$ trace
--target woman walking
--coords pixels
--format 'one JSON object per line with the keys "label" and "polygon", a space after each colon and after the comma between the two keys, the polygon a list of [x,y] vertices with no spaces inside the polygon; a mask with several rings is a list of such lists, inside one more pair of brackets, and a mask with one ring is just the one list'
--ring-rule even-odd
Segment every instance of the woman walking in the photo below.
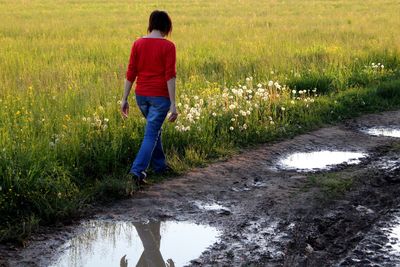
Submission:
{"label": "woman walking", "polygon": [[136,40],[132,46],[128,68],[126,75],[124,94],[121,105],[121,111],[124,117],[128,117],[129,107],[128,98],[133,83],[136,79],[136,85],[135,92],[137,104],[141,112],[146,119],[146,124],[144,137],[141,146],[131,167],[130,172],[134,177],[138,185],[146,184],[146,171],[150,164],[151,164],[155,172],[161,173],[169,169],[164,154],[161,141],[161,128],[169,110],[171,114],[168,119],[171,123],[176,120],[178,115],[175,104],[176,51],[174,43],[164,38],[172,32],[172,23],[170,18],[166,12],[156,10],[151,13],[149,20],[148,35]]}

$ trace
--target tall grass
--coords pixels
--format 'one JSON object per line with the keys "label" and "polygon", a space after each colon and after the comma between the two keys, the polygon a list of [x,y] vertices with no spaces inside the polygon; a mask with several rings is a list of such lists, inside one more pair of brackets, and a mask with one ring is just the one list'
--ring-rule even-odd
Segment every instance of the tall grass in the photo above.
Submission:
{"label": "tall grass", "polygon": [[399,67],[400,21],[396,18],[400,5],[395,1],[261,1],[171,1],[164,3],[121,1],[0,1],[0,82],[0,240],[26,236],[38,222],[52,222],[75,214],[79,208],[102,196],[131,194],[132,189],[123,176],[139,147],[143,132],[144,121],[136,108],[126,121],[119,115],[119,103],[131,43],[145,32],[148,15],[155,8],[166,9],[173,18],[174,26],[172,40],[176,43],[178,52],[178,99],[181,115],[177,124],[166,124],[163,133],[164,142],[170,163],[179,170],[205,163],[210,159],[229,154],[238,147],[276,139],[295,134],[328,122],[336,121],[359,113],[390,108],[399,105],[398,89]]}

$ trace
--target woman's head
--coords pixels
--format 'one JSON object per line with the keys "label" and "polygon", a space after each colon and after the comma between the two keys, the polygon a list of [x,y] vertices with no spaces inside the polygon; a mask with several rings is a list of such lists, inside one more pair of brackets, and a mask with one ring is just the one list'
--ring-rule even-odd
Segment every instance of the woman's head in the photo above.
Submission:
{"label": "woman's head", "polygon": [[165,35],[169,35],[172,30],[172,22],[168,14],[164,11],[163,11],[156,10],[151,13],[149,20],[148,32],[150,32],[154,30],[158,30]]}

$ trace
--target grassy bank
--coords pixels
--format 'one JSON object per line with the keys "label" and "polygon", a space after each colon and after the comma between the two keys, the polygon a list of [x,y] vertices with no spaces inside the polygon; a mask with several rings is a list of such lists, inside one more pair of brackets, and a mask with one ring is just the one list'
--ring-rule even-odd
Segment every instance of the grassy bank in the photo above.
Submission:
{"label": "grassy bank", "polygon": [[[400,77],[399,34],[400,23],[396,17],[399,3],[382,1],[336,1],[332,3],[312,1],[301,3],[294,1],[259,3],[255,1],[204,1],[188,4],[184,1],[176,1],[156,6],[169,11],[174,21],[173,41],[178,45],[178,106],[181,116],[176,124],[166,124],[163,133],[164,142],[170,163],[178,172],[233,153],[240,147],[280,139],[364,113],[400,107],[399,82]],[[157,7],[150,3],[132,3],[128,1],[82,1],[78,2],[36,1],[1,1],[0,16],[5,23],[0,24],[0,182],[0,241],[26,237],[39,223],[50,223],[76,215],[80,209],[98,199],[128,196],[134,188],[123,178],[140,145],[144,122],[137,109],[133,110],[130,118],[124,121],[119,114],[119,102],[122,92],[122,85],[131,42],[144,33],[148,14]]]}

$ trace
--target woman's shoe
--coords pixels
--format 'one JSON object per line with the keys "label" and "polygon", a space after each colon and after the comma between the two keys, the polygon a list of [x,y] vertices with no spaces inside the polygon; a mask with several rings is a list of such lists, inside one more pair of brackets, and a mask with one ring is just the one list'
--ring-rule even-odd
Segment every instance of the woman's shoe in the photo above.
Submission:
{"label": "woman's shoe", "polygon": [[173,169],[168,165],[166,165],[166,167],[158,171],[155,171],[156,174],[168,175],[173,174],[175,173]]}
{"label": "woman's shoe", "polygon": [[142,186],[148,185],[148,182],[146,181],[147,175],[147,173],[143,171],[140,174],[140,175],[133,174],[136,186],[139,188],[144,187]]}

